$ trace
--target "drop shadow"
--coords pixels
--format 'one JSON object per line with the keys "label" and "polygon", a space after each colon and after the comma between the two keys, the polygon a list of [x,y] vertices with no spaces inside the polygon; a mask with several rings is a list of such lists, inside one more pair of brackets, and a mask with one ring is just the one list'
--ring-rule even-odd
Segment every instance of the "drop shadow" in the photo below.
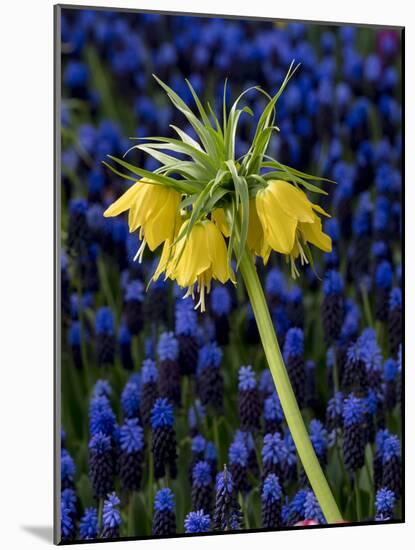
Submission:
{"label": "drop shadow", "polygon": [[53,530],[52,526],[37,526],[35,525],[31,526],[25,525],[20,527],[28,533],[44,541],[49,543],[53,543]]}

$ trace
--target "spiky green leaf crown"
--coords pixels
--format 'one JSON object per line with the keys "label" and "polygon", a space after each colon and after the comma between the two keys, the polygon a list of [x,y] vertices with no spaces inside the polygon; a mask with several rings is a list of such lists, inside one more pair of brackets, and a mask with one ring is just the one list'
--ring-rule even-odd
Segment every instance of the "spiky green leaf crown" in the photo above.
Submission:
{"label": "spiky green leaf crown", "polygon": [[[238,232],[237,266],[244,250],[248,232],[249,210],[249,199],[255,196],[258,190],[266,186],[269,179],[290,181],[294,186],[301,186],[309,191],[322,194],[328,194],[310,181],[331,181],[324,178],[310,175],[283,164],[266,154],[273,133],[280,130],[275,124],[276,102],[299,67],[292,62],[281,86],[273,98],[258,86],[249,88],[240,94],[228,112],[226,101],[226,81],[224,87],[222,117],[222,126],[209,103],[204,107],[190,82],[186,80],[198,110],[199,118],[192,110],[170,87],[153,74],[155,79],[164,90],[172,103],[186,118],[196,133],[197,141],[175,125],[170,125],[179,138],[156,137],[134,138],[146,141],[129,149],[124,156],[134,149],[141,150],[155,159],[162,165],[152,172],[136,166],[124,160],[108,155],[112,161],[137,176],[151,179],[153,183],[171,187],[183,194],[181,208],[190,210],[190,219],[185,230],[177,239],[187,238],[195,223],[207,216],[216,208],[223,208],[233,222],[230,226],[229,256],[232,250]],[[247,106],[239,108],[240,101],[250,90],[256,90],[266,97],[268,101],[259,119],[249,150],[241,158],[235,159],[235,146],[238,124],[243,113],[253,116],[252,110]],[[121,172],[108,163],[103,163],[119,176],[135,181],[134,177]],[[183,155],[187,160],[178,159],[175,154]]]}

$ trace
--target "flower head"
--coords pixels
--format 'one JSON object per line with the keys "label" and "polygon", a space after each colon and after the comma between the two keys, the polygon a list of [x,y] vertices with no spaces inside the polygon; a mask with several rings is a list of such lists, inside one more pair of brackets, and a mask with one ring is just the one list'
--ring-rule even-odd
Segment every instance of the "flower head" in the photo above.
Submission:
{"label": "flower head", "polygon": [[118,527],[121,523],[121,514],[118,508],[119,503],[120,505],[120,500],[114,491],[113,493],[109,494],[107,498],[104,502],[103,511],[103,524],[104,528],[111,529]]}
{"label": "flower head", "polygon": [[239,390],[244,391],[250,390],[256,388],[256,383],[255,374],[251,366],[242,366],[239,370],[238,378],[239,376],[239,382],[238,386]]}
{"label": "flower head", "polygon": [[278,422],[278,423],[282,422],[284,417],[280,401],[278,396],[275,390],[270,396],[265,399],[264,404],[264,416],[265,420],[274,421]]}
{"label": "flower head", "polygon": [[185,532],[188,533],[199,533],[206,532],[210,531],[211,524],[211,520],[209,514],[205,514],[203,510],[199,510],[194,512],[190,512],[186,517],[184,522]]}
{"label": "flower head", "polygon": [[280,465],[284,463],[287,457],[287,449],[285,443],[280,434],[277,432],[273,434],[266,434],[264,437],[262,451],[262,458],[264,463],[280,464]]}
{"label": "flower head", "polygon": [[195,308],[200,306],[201,311],[205,311],[205,294],[210,292],[212,278],[223,283],[235,279],[229,265],[226,243],[220,231],[212,221],[207,219],[196,223],[189,231],[189,220],[185,221],[180,228],[179,238],[176,244],[169,241],[165,243],[159,265],[153,278],[157,279],[163,271],[166,277],[176,281],[183,288],[188,288],[186,296],[194,296],[196,290],[199,294],[199,301]]}
{"label": "flower head", "polygon": [[97,538],[98,530],[98,516],[97,509],[93,508],[86,508],[85,512],[80,521],[80,535],[81,539],[86,540]]}
{"label": "flower head", "polygon": [[134,382],[128,381],[123,390],[121,396],[121,405],[123,413],[126,418],[131,418],[137,416],[139,412],[140,404],[140,389],[138,385]]}
{"label": "flower head", "polygon": [[198,363],[198,370],[202,370],[205,368],[218,368],[221,363],[223,354],[222,351],[216,342],[211,342],[202,347],[199,352]]}
{"label": "flower head", "polygon": [[263,487],[261,496],[263,501],[270,502],[274,502],[278,501],[282,499],[282,491],[280,483],[278,477],[274,474],[269,474],[265,479]]}
{"label": "flower head", "polygon": [[173,408],[166,398],[158,398],[155,403],[151,412],[151,424],[153,429],[164,426],[173,426],[174,421]]}
{"label": "flower head", "polygon": [[161,361],[167,361],[165,360],[174,361],[178,358],[179,348],[178,342],[173,333],[174,332],[163,332],[160,336],[158,343],[157,350],[158,355]]}
{"label": "flower head", "polygon": [[153,251],[161,244],[166,241],[172,242],[177,231],[178,221],[178,209],[180,201],[180,193],[170,187],[162,186],[151,180],[144,178],[133,185],[103,213],[106,218],[116,216],[128,210],[128,222],[130,233],[140,229],[140,238],[142,242],[136,256],[141,261],[146,245]]}
{"label": "flower head", "polygon": [[142,370],[142,384],[156,383],[158,379],[158,371],[155,362],[151,359],[147,359],[143,361]]}
{"label": "flower head", "polygon": [[144,438],[143,431],[142,427],[138,425],[138,419],[135,418],[126,420],[125,424],[121,426],[120,431],[120,445],[121,449],[125,452],[130,453],[138,452],[142,450],[144,446]]}
{"label": "flower head", "polygon": [[154,509],[159,512],[168,511],[173,511],[175,507],[174,493],[168,488],[164,488],[159,490],[156,494],[154,502]]}
{"label": "flower head", "polygon": [[263,234],[262,238],[258,238],[261,234],[258,225],[255,252],[263,257],[265,264],[268,260],[271,249],[288,256],[291,262],[292,275],[297,276],[298,272],[295,266],[295,259],[300,258],[302,263],[309,263],[304,247],[310,243],[326,252],[332,252],[331,238],[323,232],[321,220],[316,213],[328,215],[321,207],[312,203],[307,197],[305,193],[293,185],[283,180],[269,180],[266,188],[259,190],[256,196],[255,205]]}
{"label": "flower head", "polygon": [[375,500],[376,516],[376,521],[386,521],[391,518],[393,509],[396,501],[396,497],[394,492],[387,488],[382,488],[377,491]]}
{"label": "flower head", "polygon": [[192,474],[193,484],[198,487],[208,486],[212,481],[211,465],[207,461],[204,460],[197,462],[193,468]]}
{"label": "flower head", "polygon": [[231,445],[229,449],[229,462],[231,465],[236,464],[244,468],[247,466],[248,458],[248,450],[245,444],[239,440],[235,440]]}
{"label": "flower head", "polygon": [[345,426],[349,426],[358,425],[362,424],[364,418],[365,406],[363,400],[357,397],[353,394],[351,394],[344,400],[343,411],[343,421]]}

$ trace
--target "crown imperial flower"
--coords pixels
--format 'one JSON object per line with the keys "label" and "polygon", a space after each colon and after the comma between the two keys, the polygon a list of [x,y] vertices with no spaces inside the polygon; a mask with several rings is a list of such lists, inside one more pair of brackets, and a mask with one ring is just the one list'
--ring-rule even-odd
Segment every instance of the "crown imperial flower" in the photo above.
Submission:
{"label": "crown imperial flower", "polygon": [[132,186],[104,212],[104,217],[113,217],[129,210],[128,221],[130,233],[140,229],[141,244],[136,256],[141,261],[146,245],[153,251],[161,244],[167,240],[172,241],[176,233],[178,216],[178,209],[180,201],[180,193],[171,188],[159,185],[151,180],[144,178]]}
{"label": "crown imperial flower", "polygon": [[[205,294],[210,292],[212,278],[222,283],[235,279],[229,265],[226,243],[220,231],[212,221],[206,219],[197,223],[189,230],[188,237],[184,237],[175,244],[169,241],[165,243],[159,265],[154,275],[154,279],[157,279],[163,271],[166,277],[176,281],[181,287],[189,289],[185,295],[194,297],[196,289],[200,297],[196,308],[200,306],[201,311],[205,311]],[[180,234],[185,234],[190,222],[185,220],[180,230]]]}

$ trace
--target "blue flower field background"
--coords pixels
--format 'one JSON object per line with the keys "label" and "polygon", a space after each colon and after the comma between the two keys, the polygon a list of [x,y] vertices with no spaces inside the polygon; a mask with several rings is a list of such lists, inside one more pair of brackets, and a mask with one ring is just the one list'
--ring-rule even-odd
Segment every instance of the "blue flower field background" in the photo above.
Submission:
{"label": "blue flower field background", "polygon": [[[289,375],[315,450],[346,522],[402,521],[402,307],[401,240],[402,222],[401,33],[395,29],[168,15],[61,8],[62,107],[61,112],[61,304],[62,355],[61,380],[62,423],[61,448],[61,541],[282,528],[326,523],[298,459],[262,349],[253,315],[242,284],[214,285],[204,314],[198,313],[174,282],[160,280],[147,287],[160,255],[147,252],[141,265],[133,260],[140,243],[137,234],[129,234],[126,218],[103,218],[104,209],[126,190],[126,182],[102,165],[108,154],[120,157],[134,144],[129,138],[172,134],[169,124],[184,124],[151,75],[155,73],[191,105],[193,100],[184,79],[188,77],[198,94],[219,110],[226,78],[229,98],[256,84],[272,95],[278,89],[293,58],[302,65],[278,101],[276,123],[281,130],[271,144],[272,155],[285,164],[336,181],[326,185],[322,205],[333,216],[323,224],[334,245],[331,254],[315,254],[315,270],[305,268],[295,282],[287,265],[273,254],[267,266],[257,264]],[[265,98],[253,90],[246,97],[255,117],[242,117],[237,143],[237,154],[245,153]],[[154,159],[134,150],[134,162],[151,171],[159,165]]]}

